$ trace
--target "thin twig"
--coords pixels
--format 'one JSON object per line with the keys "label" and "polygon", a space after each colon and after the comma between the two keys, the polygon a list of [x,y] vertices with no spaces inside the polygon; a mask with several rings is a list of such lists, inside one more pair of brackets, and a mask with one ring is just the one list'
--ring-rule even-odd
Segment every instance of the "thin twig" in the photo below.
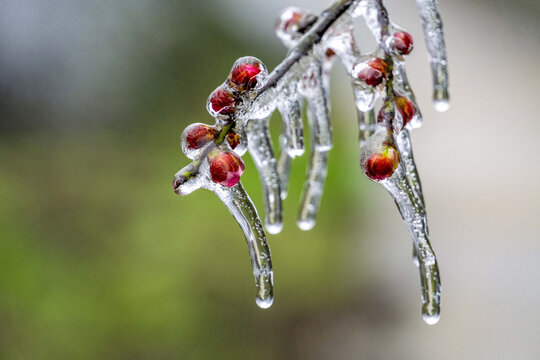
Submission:
{"label": "thin twig", "polygon": [[276,86],[280,79],[289,71],[291,67],[310,52],[315,44],[318,44],[328,29],[335,23],[337,19],[347,11],[356,0],[342,0],[336,2],[319,16],[318,20],[306,33],[299,41],[297,45],[291,49],[289,54],[269,75],[267,81],[264,86],[259,89],[257,93],[256,98],[260,96],[270,88]]}

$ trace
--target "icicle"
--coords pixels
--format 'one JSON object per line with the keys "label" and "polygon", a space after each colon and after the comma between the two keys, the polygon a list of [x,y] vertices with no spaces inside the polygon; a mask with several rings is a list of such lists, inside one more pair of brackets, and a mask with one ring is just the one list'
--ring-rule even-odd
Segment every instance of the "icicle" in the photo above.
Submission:
{"label": "icicle", "polygon": [[390,193],[394,198],[400,210],[400,212],[414,240],[414,245],[418,258],[422,289],[422,302],[423,300],[422,312],[424,321],[428,324],[434,324],[439,320],[440,312],[440,299],[441,291],[438,266],[435,255],[430,244],[425,209],[419,198],[415,194],[409,182],[402,165],[400,165],[392,176],[380,182]]}
{"label": "icicle", "polygon": [[240,183],[230,188],[217,185],[209,187],[220,199],[224,203],[240,226],[245,235],[251,259],[256,286],[256,302],[259,307],[265,309],[270,307],[273,302],[273,275],[271,257],[269,248],[267,244],[266,237],[255,207]]}
{"label": "icicle", "polygon": [[310,107],[308,110],[308,121],[310,122],[312,130],[312,144],[307,172],[307,176],[301,201],[297,224],[299,228],[306,231],[312,229],[315,225],[316,217],[320,202],[327,173],[327,164],[328,152],[320,151],[315,145],[315,139],[316,135],[314,134],[316,127],[313,123],[317,120]]}
{"label": "icicle", "polygon": [[381,25],[379,19],[379,10],[375,0],[364,0],[360,1],[358,6],[353,14],[354,17],[360,16],[364,17],[366,24],[379,44],[381,41]]}
{"label": "icicle", "polygon": [[321,60],[313,59],[301,81],[300,92],[306,98],[308,110],[311,114],[310,126],[312,135],[312,140],[316,149],[320,151],[329,151],[332,147],[332,132],[329,114],[328,92],[324,85],[322,66]]}
{"label": "icicle", "polygon": [[277,165],[278,174],[280,175],[281,195],[281,199],[284,200],[287,198],[288,183],[291,166],[291,158],[286,150],[286,140],[284,136],[280,136],[281,151],[280,154]]}
{"label": "icicle", "polygon": [[[405,129],[399,133],[396,140],[399,148],[402,163],[403,163],[408,180],[411,185],[416,197],[424,209],[425,205],[421,183],[414,159],[412,149],[412,147],[409,130]],[[415,246],[413,243],[412,258],[413,264],[418,267],[420,265]],[[426,230],[427,228],[427,221],[426,223]]]}
{"label": "icicle", "polygon": [[248,150],[257,168],[263,188],[265,211],[265,225],[268,232],[272,234],[278,234],[282,229],[282,206],[281,199],[280,180],[276,165],[276,160],[272,148],[268,126],[269,118],[261,120],[247,122],[246,130],[248,141]]}
{"label": "icicle", "polygon": [[436,110],[442,112],[448,110],[449,106],[448,81],[447,60],[442,21],[439,12],[438,0],[416,0],[422,21],[426,46],[428,51],[430,63],[432,71],[433,81],[433,102]]}
{"label": "icicle", "polygon": [[288,78],[282,83],[280,83],[280,89],[279,93],[282,98],[278,103],[277,107],[282,117],[283,125],[283,131],[286,141],[286,150],[290,157],[301,156],[304,152],[304,148],[303,127],[301,113],[301,104],[297,90],[296,82],[295,82]]}

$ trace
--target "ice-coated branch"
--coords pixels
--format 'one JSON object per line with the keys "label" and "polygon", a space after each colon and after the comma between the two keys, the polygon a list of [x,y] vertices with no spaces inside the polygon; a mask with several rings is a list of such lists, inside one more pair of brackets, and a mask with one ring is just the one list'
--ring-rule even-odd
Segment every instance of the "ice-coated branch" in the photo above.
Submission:
{"label": "ice-coated branch", "polygon": [[322,13],[314,24],[291,50],[288,55],[270,74],[266,83],[258,92],[256,96],[258,97],[268,89],[276,86],[279,80],[286,74],[289,69],[312,50],[314,45],[320,42],[327,30],[358,0],[342,0],[337,1]]}
{"label": "ice-coated branch", "polygon": [[[380,33],[380,47],[384,55],[384,60],[387,70],[383,103],[378,116],[378,122],[375,133],[366,140],[361,149],[361,163],[365,174],[373,180],[382,184],[393,197],[401,215],[410,232],[414,245],[413,258],[418,261],[421,281],[423,302],[422,311],[424,321],[429,324],[433,324],[438,321],[440,312],[440,297],[441,289],[437,261],[430,244],[424,202],[419,178],[414,161],[407,125],[414,114],[415,105],[409,100],[400,95],[395,95],[394,81],[393,77],[396,51],[402,44],[395,44],[396,32],[391,39],[390,31],[393,26],[390,22],[385,8],[381,0],[365,3],[364,16],[369,15],[368,23],[374,34]],[[402,68],[397,68],[398,81],[405,92],[406,79]],[[396,104],[401,108],[396,112]]]}
{"label": "ice-coated branch", "polygon": [[[272,305],[273,297],[273,276],[270,253],[262,223],[253,204],[239,181],[245,167],[241,157],[248,149],[256,165],[263,188],[266,227],[270,234],[280,232],[282,225],[282,201],[287,195],[287,185],[292,159],[304,153],[304,128],[301,110],[306,103],[311,150],[297,224],[303,231],[314,227],[327,173],[328,153],[333,144],[330,114],[329,74],[335,59],[339,58],[345,67],[352,85],[358,117],[361,169],[368,178],[383,185],[393,198],[413,240],[413,255],[417,262],[421,278],[424,320],[430,325],[438,321],[440,309],[440,284],[437,262],[430,244],[424,200],[421,185],[412,150],[410,131],[421,126],[422,118],[413,92],[407,79],[404,56],[413,50],[413,36],[391,22],[382,0],[339,0],[318,15],[294,6],[284,9],[276,22],[276,33],[290,52],[270,74],[260,60],[249,56],[238,58],[225,80],[209,95],[206,108],[215,121],[214,125],[198,123],[189,125],[183,132],[181,138],[182,152],[193,161],[174,175],[173,190],[180,195],[186,195],[200,188],[209,189],[219,197],[239,224],[247,241],[255,278],[257,304],[264,309]],[[417,0],[422,18],[434,76],[436,107],[441,111],[447,98],[446,56],[440,18],[435,0]],[[375,51],[361,54],[354,37],[354,18],[362,16],[378,44]],[[275,158],[269,132],[269,118],[276,109],[281,113],[283,124],[280,140],[281,151],[279,161]]]}

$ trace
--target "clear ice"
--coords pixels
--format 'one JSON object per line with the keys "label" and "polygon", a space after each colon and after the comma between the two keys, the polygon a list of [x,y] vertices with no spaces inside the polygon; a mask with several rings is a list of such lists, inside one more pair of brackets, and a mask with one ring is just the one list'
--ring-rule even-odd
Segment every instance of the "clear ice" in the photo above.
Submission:
{"label": "clear ice", "polygon": [[289,154],[286,149],[286,138],[282,135],[280,139],[281,150],[277,166],[278,173],[280,177],[281,197],[284,201],[287,197],[288,183],[292,160]]}
{"label": "clear ice", "polygon": [[[300,204],[300,208],[297,221],[298,227],[304,231],[311,230],[315,225],[317,212],[319,208],[320,202],[327,173],[327,167],[328,151],[322,151],[317,147],[315,137],[315,131],[312,131],[312,143],[307,171],[307,178],[304,184],[304,188]],[[317,121],[312,109],[308,107],[308,120],[312,129],[316,126],[313,124]]]}
{"label": "clear ice", "polygon": [[428,51],[429,59],[432,72],[433,88],[433,103],[436,110],[442,112],[448,110],[449,106],[448,79],[447,62],[446,49],[442,22],[439,11],[438,0],[416,0],[421,18],[426,46]]}
{"label": "clear ice", "polygon": [[285,149],[291,158],[303,155],[304,151],[304,143],[302,117],[301,115],[302,109],[300,96],[297,91],[297,80],[287,77],[279,87],[281,99],[276,106],[282,117],[283,127],[283,132],[285,140]]}
{"label": "clear ice", "polygon": [[440,303],[441,289],[438,266],[435,255],[430,245],[425,208],[417,195],[413,190],[405,173],[404,165],[400,165],[392,176],[381,183],[393,197],[407,226],[413,240],[414,248],[419,264],[420,276],[422,291],[422,313],[424,321],[429,324],[433,324],[438,321],[440,314]]}
{"label": "clear ice", "polygon": [[282,229],[282,208],[280,182],[277,166],[272,147],[268,126],[269,117],[265,119],[257,121],[249,121],[246,126],[246,130],[248,143],[248,150],[252,158],[259,173],[261,182],[263,186],[263,192],[265,208],[265,227],[270,234],[278,234]]}

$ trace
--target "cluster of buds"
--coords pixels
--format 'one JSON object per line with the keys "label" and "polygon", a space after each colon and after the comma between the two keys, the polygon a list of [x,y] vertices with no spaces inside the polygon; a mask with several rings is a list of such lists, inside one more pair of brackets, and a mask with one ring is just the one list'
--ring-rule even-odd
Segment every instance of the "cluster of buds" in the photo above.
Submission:
{"label": "cluster of buds", "polygon": [[[191,159],[207,160],[209,164],[208,178],[215,183],[227,187],[231,187],[237,184],[245,168],[244,162],[240,157],[246,152],[247,146],[245,136],[242,136],[246,123],[246,119],[255,91],[263,85],[268,74],[266,69],[261,61],[253,57],[242,57],[235,62],[225,82],[214,90],[209,96],[207,102],[207,111],[215,118],[216,122],[213,126],[200,123],[191,124],[183,132],[181,136],[181,148],[185,155]],[[186,177],[176,176],[172,186],[176,192],[183,195],[183,187],[188,188],[187,181],[191,180]],[[200,188],[205,186],[202,182]]]}

